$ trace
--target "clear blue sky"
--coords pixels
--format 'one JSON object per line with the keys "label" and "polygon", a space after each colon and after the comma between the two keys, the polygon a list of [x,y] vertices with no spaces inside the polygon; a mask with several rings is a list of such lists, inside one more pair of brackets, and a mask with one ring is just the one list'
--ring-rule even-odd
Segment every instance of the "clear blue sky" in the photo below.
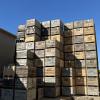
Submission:
{"label": "clear blue sky", "polygon": [[[24,24],[26,20],[31,18],[35,18],[41,21],[43,21],[53,19],[59,18],[63,20],[64,22],[68,22],[76,20],[92,18],[94,18],[96,26],[97,36],[98,49],[99,59],[99,63],[100,61],[100,28],[100,0],[0,0],[0,27],[5,29],[14,34],[16,34],[17,28],[19,24]],[[100,67],[100,64],[99,65]]]}

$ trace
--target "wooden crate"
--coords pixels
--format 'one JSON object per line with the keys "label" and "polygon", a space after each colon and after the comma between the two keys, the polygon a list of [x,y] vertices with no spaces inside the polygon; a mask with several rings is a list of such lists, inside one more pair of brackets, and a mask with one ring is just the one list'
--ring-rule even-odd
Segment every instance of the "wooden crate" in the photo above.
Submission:
{"label": "wooden crate", "polygon": [[56,20],[51,20],[51,27],[55,27],[59,26],[63,27],[63,22],[59,19],[54,19]]}
{"label": "wooden crate", "polygon": [[85,86],[76,86],[75,91],[76,89],[76,95],[87,95],[87,87]]}
{"label": "wooden crate", "polygon": [[85,59],[85,55],[84,52],[75,52],[75,59]]}
{"label": "wooden crate", "polygon": [[60,59],[64,60],[64,52],[60,51]]}
{"label": "wooden crate", "polygon": [[85,60],[80,60],[76,59],[75,62],[75,67],[79,68],[86,67]]}
{"label": "wooden crate", "polygon": [[43,21],[42,24],[42,26],[46,28],[50,27],[50,21]]}
{"label": "wooden crate", "polygon": [[69,37],[73,36],[73,29],[69,30],[64,30],[64,37]]}
{"label": "wooden crate", "polygon": [[86,77],[76,77],[75,80],[77,87],[78,85],[81,86],[83,85],[84,87],[86,84]]}
{"label": "wooden crate", "polygon": [[79,20],[81,21],[75,21],[74,24],[74,28],[78,28],[83,27],[83,20]]}
{"label": "wooden crate", "polygon": [[74,67],[74,61],[65,61],[65,66],[63,67],[69,68],[70,67]]}
{"label": "wooden crate", "polygon": [[39,41],[40,39],[40,37],[39,36],[35,34],[30,34],[32,35],[25,35],[25,42],[33,42],[31,41],[35,42],[33,41]]}
{"label": "wooden crate", "polygon": [[87,77],[87,85],[96,86],[98,86],[98,78],[96,77]]}
{"label": "wooden crate", "polygon": [[65,38],[64,39],[64,44],[66,45],[73,44],[74,43],[73,39],[75,38],[71,37],[67,37]]}
{"label": "wooden crate", "polygon": [[84,41],[84,40],[83,36],[75,36],[73,40],[74,43],[83,43]]}
{"label": "wooden crate", "polygon": [[16,50],[25,50],[26,48],[26,43],[24,42],[20,42],[22,43],[16,43]]}
{"label": "wooden crate", "polygon": [[27,27],[36,26],[39,28],[41,28],[41,25],[39,21],[35,19],[30,19],[26,21],[26,25]]}
{"label": "wooden crate", "polygon": [[63,35],[63,28],[61,27],[55,27],[51,28],[51,35]]}
{"label": "wooden crate", "polygon": [[87,51],[85,52],[86,56],[86,59],[90,59],[97,58],[96,53],[96,51]]}
{"label": "wooden crate", "polygon": [[44,62],[45,64],[44,59],[45,58],[37,58],[39,59],[35,59],[35,67],[44,67]]}
{"label": "wooden crate", "polygon": [[19,100],[17,99],[22,100],[35,100],[36,98],[36,89],[34,88],[26,90],[17,90],[16,88],[15,93],[14,100]]}
{"label": "wooden crate", "polygon": [[74,50],[77,51],[83,51],[84,49],[84,44],[83,43],[81,44],[74,44]]}
{"label": "wooden crate", "polygon": [[62,87],[62,96],[69,96],[74,95],[74,88],[72,87]]}
{"label": "wooden crate", "polygon": [[37,41],[39,42],[35,42],[35,49],[45,49],[45,41]]}
{"label": "wooden crate", "polygon": [[97,68],[88,68],[87,71],[87,76],[98,76]]}
{"label": "wooden crate", "polygon": [[44,52],[45,54],[44,50],[35,50],[35,55],[36,57],[34,58],[44,57],[45,56]]}
{"label": "wooden crate", "polygon": [[34,52],[32,52],[28,50],[22,50],[20,51],[16,51],[16,56],[17,60],[18,58],[22,59],[20,58],[24,59],[25,57],[25,59],[30,58],[28,59],[33,59],[34,55]]}
{"label": "wooden crate", "polygon": [[21,38],[25,37],[25,32],[23,31],[19,32],[17,32],[17,38],[20,38],[23,37]]}
{"label": "wooden crate", "polygon": [[27,78],[15,78],[15,89],[25,89],[36,88],[36,78],[29,78],[25,77]]}
{"label": "wooden crate", "polygon": [[94,26],[94,22],[93,19],[87,19],[89,20],[84,20],[84,27]]}
{"label": "wooden crate", "polygon": [[90,60],[86,60],[86,67],[97,67],[97,60],[96,59],[92,59]]}
{"label": "wooden crate", "polygon": [[25,31],[25,25],[19,25],[18,28],[19,33],[20,32]]}
{"label": "wooden crate", "polygon": [[95,42],[95,36],[93,35],[88,35],[84,36],[84,42]]}
{"label": "wooden crate", "polygon": [[74,30],[74,35],[83,35],[83,28],[77,28],[75,29]]}
{"label": "wooden crate", "polygon": [[44,87],[44,96],[47,97],[56,97],[60,96],[60,88],[58,87]]}
{"label": "wooden crate", "polygon": [[5,89],[1,88],[1,100],[13,100],[13,94],[14,96],[13,92],[13,89]]}
{"label": "wooden crate", "polygon": [[88,86],[87,89],[87,91],[88,95],[97,96],[99,95],[99,87],[95,87],[91,86],[92,87]]}
{"label": "wooden crate", "polygon": [[26,45],[26,49],[28,50],[36,48],[35,47],[35,43],[33,42],[27,42]]}
{"label": "wooden crate", "polygon": [[60,63],[60,59],[59,59],[55,57],[46,57],[45,60],[45,66],[55,66],[59,67]]}
{"label": "wooden crate", "polygon": [[60,58],[60,51],[56,48],[47,48],[49,49],[45,49],[45,57],[55,56],[56,57]]}
{"label": "wooden crate", "polygon": [[74,53],[64,53],[65,59],[65,60],[70,61],[70,60],[74,60],[75,56],[74,57]]}
{"label": "wooden crate", "polygon": [[73,77],[62,77],[62,86],[74,86],[75,85],[75,81]]}
{"label": "wooden crate", "polygon": [[62,76],[66,77],[69,76],[73,76],[74,74],[74,69],[72,68],[62,68],[62,73],[61,71]]}
{"label": "wooden crate", "polygon": [[63,36],[59,35],[53,35],[55,36],[51,36],[51,40],[57,40],[59,42],[63,43]]}
{"label": "wooden crate", "polygon": [[44,75],[47,76],[59,76],[60,70],[58,67],[45,67],[44,70]]}
{"label": "wooden crate", "polygon": [[94,27],[85,27],[84,30],[84,34],[87,34],[85,35],[90,34],[95,34],[95,30]]}
{"label": "wooden crate", "polygon": [[51,31],[50,28],[46,28],[42,27],[41,31],[41,35],[44,36],[50,36]]}
{"label": "wooden crate", "polygon": [[63,24],[69,29],[73,29],[73,25],[74,27],[73,22],[70,22],[68,23]]}
{"label": "wooden crate", "polygon": [[60,78],[58,77],[44,77],[44,82],[45,84],[43,85],[48,86],[50,87],[51,86],[60,86]]}
{"label": "wooden crate", "polygon": [[35,26],[31,26],[33,27],[27,27],[26,30],[26,34],[28,35],[32,34],[36,34],[40,36],[41,34],[41,30]]}
{"label": "wooden crate", "polygon": [[74,45],[64,45],[64,52],[74,52]]}
{"label": "wooden crate", "polygon": [[36,75],[36,68],[35,67],[31,68],[29,68],[26,66],[20,66],[18,67],[17,65],[16,70],[16,77],[26,78],[27,77],[35,77]]}
{"label": "wooden crate", "polygon": [[46,40],[46,48],[51,48],[53,47],[58,48],[62,48],[59,46],[61,46],[59,42],[55,40]]}
{"label": "wooden crate", "polygon": [[84,68],[76,68],[75,71],[75,76],[80,76],[78,77],[83,76],[87,76],[86,71],[86,69]]}
{"label": "wooden crate", "polygon": [[94,43],[86,43],[85,46],[85,50],[96,50],[96,44]]}

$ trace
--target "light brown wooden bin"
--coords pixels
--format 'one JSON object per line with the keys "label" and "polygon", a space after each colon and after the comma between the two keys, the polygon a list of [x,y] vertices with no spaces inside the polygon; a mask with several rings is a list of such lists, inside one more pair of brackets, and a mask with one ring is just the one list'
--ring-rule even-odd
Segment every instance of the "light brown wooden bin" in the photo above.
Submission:
{"label": "light brown wooden bin", "polygon": [[92,19],[87,19],[89,20],[84,20],[84,27],[94,26],[94,20]]}
{"label": "light brown wooden bin", "polygon": [[35,49],[45,49],[45,41],[37,41],[39,42],[35,42]]}
{"label": "light brown wooden bin", "polygon": [[60,35],[53,35],[55,36],[51,36],[51,40],[57,40],[59,42],[63,43],[63,37]]}
{"label": "light brown wooden bin", "polygon": [[88,86],[87,89],[87,91],[88,95],[97,96],[99,95],[99,87],[95,87],[91,86],[92,87]]}
{"label": "light brown wooden bin", "polygon": [[85,55],[84,52],[75,52],[75,58],[78,59],[85,59]]}
{"label": "light brown wooden bin", "polygon": [[80,21],[74,21],[74,28],[78,28],[83,27],[83,20],[78,20]]}
{"label": "light brown wooden bin", "polygon": [[98,78],[96,77],[87,77],[87,85],[94,86],[98,86]]}
{"label": "light brown wooden bin", "polygon": [[55,56],[56,57],[60,58],[60,51],[58,49],[54,48],[47,48],[49,49],[45,49],[45,57]]}
{"label": "light brown wooden bin", "polygon": [[95,34],[95,30],[94,27],[85,27],[84,30],[84,35]]}
{"label": "light brown wooden bin", "polygon": [[83,86],[81,85],[86,86],[86,77],[77,77],[75,78],[76,80],[75,79],[76,85],[78,85]]}
{"label": "light brown wooden bin", "polygon": [[74,30],[74,35],[83,35],[83,28],[77,28],[75,29]]}
{"label": "light brown wooden bin", "polygon": [[84,36],[84,42],[95,42],[95,36],[93,35],[88,35]]}
{"label": "light brown wooden bin", "polygon": [[29,35],[32,34],[36,34],[40,36],[41,34],[41,30],[35,26],[30,26],[32,27],[27,27],[26,30],[25,34]]}
{"label": "light brown wooden bin", "polygon": [[87,87],[85,86],[76,86],[75,91],[76,89],[76,94],[79,95],[87,95]]}
{"label": "light brown wooden bin", "polygon": [[39,41],[40,39],[40,37],[39,36],[35,34],[30,34],[32,35],[25,35],[25,42],[26,42]]}
{"label": "light brown wooden bin", "polygon": [[45,70],[44,73],[45,76],[60,76],[59,73],[60,73],[60,69],[59,68],[54,66],[55,67],[51,66],[53,67],[45,67],[44,70]]}

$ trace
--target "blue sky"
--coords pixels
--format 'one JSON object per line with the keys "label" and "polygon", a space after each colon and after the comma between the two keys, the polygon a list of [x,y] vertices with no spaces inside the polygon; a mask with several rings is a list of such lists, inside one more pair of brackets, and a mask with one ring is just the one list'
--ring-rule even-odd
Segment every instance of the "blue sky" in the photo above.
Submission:
{"label": "blue sky", "polygon": [[[97,42],[99,58],[99,63],[100,61],[100,28],[100,0],[0,0],[0,27],[5,29],[14,34],[16,34],[18,25],[20,24],[24,24],[27,19],[34,18],[38,19],[39,21],[43,21],[53,19],[59,18],[65,22],[69,22],[71,21],[85,19],[94,18],[95,22],[97,35]],[[100,67],[100,64],[99,65]]]}

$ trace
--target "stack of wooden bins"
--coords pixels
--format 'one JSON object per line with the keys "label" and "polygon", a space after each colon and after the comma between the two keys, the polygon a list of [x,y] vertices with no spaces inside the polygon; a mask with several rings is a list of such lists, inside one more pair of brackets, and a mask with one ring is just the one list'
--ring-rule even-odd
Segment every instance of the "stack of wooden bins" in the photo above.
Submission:
{"label": "stack of wooden bins", "polygon": [[18,28],[17,37],[16,41],[19,42],[24,42],[25,40],[25,25],[19,25]]}
{"label": "stack of wooden bins", "polygon": [[60,43],[55,40],[46,40],[45,55],[45,61],[44,76],[44,87],[45,85],[44,90],[44,96],[47,97],[56,97],[60,96],[60,66],[61,68],[60,63],[60,58],[61,60],[60,55]]}
{"label": "stack of wooden bins", "polygon": [[43,92],[44,82],[43,78],[44,80],[44,66],[45,52],[45,41],[37,41],[39,42],[35,42],[35,58],[34,59],[35,63],[33,64],[35,64],[36,72],[37,86],[37,98],[40,99],[41,99],[42,96],[43,98]]}
{"label": "stack of wooden bins", "polygon": [[87,81],[86,79],[87,83],[87,95],[91,96],[92,95],[97,96],[99,95],[99,91],[98,76],[98,64],[97,49],[96,38],[96,34],[95,27],[93,19],[89,19],[91,20],[84,20],[84,38],[85,52],[86,62],[86,66],[87,72],[86,70],[87,76]]}
{"label": "stack of wooden bins", "polygon": [[75,94],[75,75],[74,60],[75,56],[74,55],[74,51],[73,38],[72,40],[73,36],[73,22],[65,24],[64,29],[64,68],[62,68],[62,89],[61,90],[62,96],[69,96],[67,97],[72,96]]}
{"label": "stack of wooden bins", "polygon": [[37,70],[35,66],[34,66],[35,50],[35,41],[39,41],[40,40],[41,28],[40,30],[41,26],[40,23],[35,19],[30,19],[32,20],[27,20],[25,30],[25,42],[20,42],[16,43],[16,65],[17,63],[16,67],[16,71],[15,86],[15,97],[14,95],[15,100],[19,97],[21,99],[25,99],[26,97],[26,100],[35,100],[36,98],[36,70]]}
{"label": "stack of wooden bins", "polygon": [[2,86],[1,88],[0,86],[1,90],[1,96],[0,100],[7,100],[10,99],[8,100],[13,100],[14,96],[14,88],[15,84],[14,86],[15,71],[15,66],[9,65],[10,66],[5,66],[3,72]]}
{"label": "stack of wooden bins", "polygon": [[2,83],[1,85],[0,83],[1,91],[1,98],[4,100],[18,100],[16,99],[23,100],[42,100],[42,96],[49,98],[63,96],[64,100],[66,99],[70,100],[74,95],[75,99],[75,100],[79,98],[76,97],[82,98],[80,99],[85,100],[86,96],[92,96],[93,98],[99,95],[98,73],[97,49],[96,44],[95,26],[93,20],[94,19],[87,20],[83,20],[67,23],[63,25],[62,21],[58,19],[54,20],[41,22],[41,24],[35,19],[29,19],[31,20],[27,20],[26,25],[19,25],[18,30],[16,44],[16,66],[4,68]]}
{"label": "stack of wooden bins", "polygon": [[[98,88],[99,90],[98,80],[97,61],[97,57],[96,50],[97,52],[96,43],[95,28],[94,23],[92,19],[88,20],[80,21],[77,21],[65,24],[66,28],[65,26],[64,43],[65,61],[65,67],[71,68],[72,71],[71,72],[73,76],[73,85],[74,93],[71,94],[73,95],[93,95],[97,96],[99,95]],[[94,91],[91,90],[93,89]]]}

